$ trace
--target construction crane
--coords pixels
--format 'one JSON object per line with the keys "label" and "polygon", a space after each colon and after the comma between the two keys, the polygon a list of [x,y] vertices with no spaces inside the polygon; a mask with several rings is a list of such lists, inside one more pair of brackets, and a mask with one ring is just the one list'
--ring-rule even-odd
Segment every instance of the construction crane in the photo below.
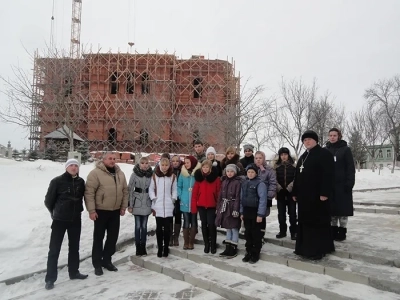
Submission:
{"label": "construction crane", "polygon": [[80,57],[80,44],[81,24],[82,2],[82,0],[72,0],[72,12],[71,31],[70,52],[70,57],[76,59]]}

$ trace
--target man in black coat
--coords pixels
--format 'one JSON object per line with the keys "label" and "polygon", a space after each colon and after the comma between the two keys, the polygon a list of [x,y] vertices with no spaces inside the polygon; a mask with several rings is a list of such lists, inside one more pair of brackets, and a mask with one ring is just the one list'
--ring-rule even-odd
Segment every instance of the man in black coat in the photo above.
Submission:
{"label": "man in black coat", "polygon": [[79,166],[79,162],[75,159],[69,159],[65,165],[66,173],[51,180],[45,199],[44,203],[50,213],[53,220],[51,226],[52,230],[51,234],[47,264],[47,271],[45,280],[46,284],[45,287],[47,290],[54,288],[54,283],[57,279],[57,267],[59,255],[66,230],[68,233],[69,246],[68,261],[68,270],[70,279],[86,279],[89,275],[84,275],[79,272],[79,248],[81,229],[81,213],[83,210],[83,199],[85,188],[85,183],[83,179],[78,176]]}
{"label": "man in black coat", "polygon": [[335,168],[335,184],[334,195],[330,201],[331,207],[331,226],[333,239],[337,241],[342,241],[346,239],[348,215],[353,217],[354,213],[352,192],[355,182],[355,166],[351,149],[347,146],[347,142],[342,139],[342,135],[340,130],[336,128],[332,128],[329,132],[329,142],[327,142],[326,147],[332,154],[334,156]]}
{"label": "man in black coat", "polygon": [[335,249],[331,233],[330,224],[331,220],[330,215],[330,200],[333,194],[334,166],[334,160],[332,155],[327,149],[321,148],[318,144],[318,136],[314,131],[308,130],[302,136],[302,140],[306,150],[297,163],[294,187],[292,192],[293,200],[297,201],[298,205],[298,226],[295,253],[309,259],[316,260],[321,259],[325,254],[333,252]]}

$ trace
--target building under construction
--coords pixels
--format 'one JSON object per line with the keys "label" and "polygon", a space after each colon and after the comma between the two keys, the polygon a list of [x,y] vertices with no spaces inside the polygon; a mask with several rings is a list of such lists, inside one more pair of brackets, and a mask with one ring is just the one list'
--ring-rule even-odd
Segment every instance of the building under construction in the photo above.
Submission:
{"label": "building under construction", "polygon": [[53,52],[45,57],[35,56],[34,69],[32,108],[32,123],[30,131],[31,148],[42,151],[46,150],[46,136],[60,128],[67,128],[72,136],[77,136],[88,142],[91,151],[111,150],[133,152],[156,152],[187,153],[191,151],[193,140],[198,139],[214,146],[218,151],[222,151],[229,145],[236,145],[240,87],[239,77],[235,73],[234,63],[226,60],[217,60],[206,59],[202,56],[193,56],[188,59],[182,59],[173,54],[163,53],[142,54],[136,53],[84,53],[78,58],[64,57]]}

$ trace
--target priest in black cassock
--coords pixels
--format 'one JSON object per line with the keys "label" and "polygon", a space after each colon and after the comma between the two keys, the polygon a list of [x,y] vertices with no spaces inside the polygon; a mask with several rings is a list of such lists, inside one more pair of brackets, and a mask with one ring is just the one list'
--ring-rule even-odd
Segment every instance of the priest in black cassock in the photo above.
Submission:
{"label": "priest in black cassock", "polygon": [[298,159],[292,195],[294,200],[298,202],[298,221],[296,246],[294,253],[303,257],[314,260],[320,259],[328,253],[335,251],[335,249],[330,227],[330,204],[329,202],[334,190],[334,159],[331,153],[318,145],[318,136],[313,130],[306,130],[302,136],[302,141],[306,149],[305,153]]}

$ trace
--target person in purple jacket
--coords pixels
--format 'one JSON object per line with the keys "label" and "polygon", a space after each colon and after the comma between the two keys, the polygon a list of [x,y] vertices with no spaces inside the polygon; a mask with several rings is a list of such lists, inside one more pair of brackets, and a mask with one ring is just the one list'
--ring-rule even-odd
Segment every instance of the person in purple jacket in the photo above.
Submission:
{"label": "person in purple jacket", "polygon": [[226,238],[223,243],[226,245],[226,249],[219,255],[220,257],[233,258],[237,256],[237,249],[239,237],[240,220],[239,216],[241,183],[241,177],[237,176],[238,170],[237,166],[234,164],[228,164],[225,169],[226,179],[222,182],[216,210],[217,215],[215,223],[217,227],[221,226],[222,228],[226,228]]}
{"label": "person in purple jacket", "polygon": [[[266,163],[266,158],[265,153],[261,151],[257,151],[255,154],[255,163],[259,169],[258,174],[260,178],[265,184],[267,188],[268,192],[267,197],[267,204],[266,217],[270,216],[270,209],[272,205],[272,200],[275,196],[276,191],[277,187],[277,183],[275,170]],[[265,221],[265,226],[263,229],[262,241],[265,234],[266,223]]]}

